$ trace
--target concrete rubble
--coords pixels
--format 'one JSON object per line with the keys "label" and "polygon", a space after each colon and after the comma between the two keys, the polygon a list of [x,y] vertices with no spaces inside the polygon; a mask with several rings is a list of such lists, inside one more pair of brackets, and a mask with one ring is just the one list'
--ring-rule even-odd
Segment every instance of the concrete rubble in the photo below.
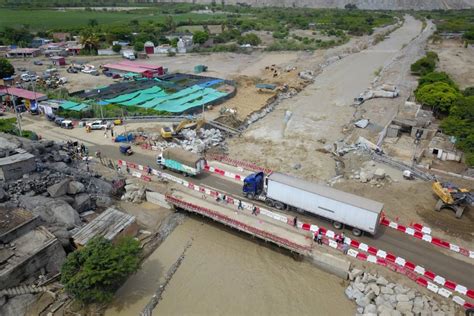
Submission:
{"label": "concrete rubble", "polygon": [[439,302],[415,290],[396,283],[390,282],[383,277],[353,268],[349,274],[350,284],[345,290],[346,296],[351,300],[355,301],[357,308],[356,315],[384,315],[388,316],[395,315],[452,315],[456,314],[456,308],[452,302]]}
{"label": "concrete rubble", "polygon": [[201,128],[197,131],[192,129],[184,129],[179,133],[180,137],[175,138],[173,142],[161,141],[158,140],[162,138],[158,135],[150,135],[150,137],[154,142],[154,144],[158,149],[160,151],[170,147],[180,147],[188,151],[196,153],[202,153],[210,148],[220,146],[225,148],[225,136],[222,131],[216,128],[207,129]]}
{"label": "concrete rubble", "polygon": [[126,181],[125,190],[125,194],[120,198],[123,200],[129,201],[135,203],[140,203],[144,201],[146,197],[146,187],[133,179],[127,179]]}
{"label": "concrete rubble", "polygon": [[[79,155],[78,146],[71,143],[63,143],[44,140],[36,141],[0,133],[0,156],[9,157],[15,155],[27,153],[34,157],[31,163],[33,167],[29,169],[21,168],[20,174],[14,174],[9,170],[16,166],[8,165],[8,160],[4,160],[2,167],[3,171],[8,170],[13,176],[0,180],[0,208],[8,220],[17,209],[32,215],[35,224],[31,230],[25,232],[31,236],[29,244],[40,243],[40,237],[49,236],[48,245],[58,245],[58,248],[50,247],[48,257],[54,258],[56,264],[60,266],[65,257],[64,249],[71,250],[71,242],[72,232],[80,228],[84,223],[80,216],[81,213],[105,209],[113,203],[112,197],[113,185],[94,172],[88,172],[87,164]],[[30,294],[0,297],[0,315],[22,315],[30,300],[36,297]],[[30,271],[32,275],[38,275],[45,272],[37,271]],[[30,285],[33,280],[22,280],[23,284]],[[33,262],[41,262],[38,258]],[[12,159],[12,163],[19,163]]]}

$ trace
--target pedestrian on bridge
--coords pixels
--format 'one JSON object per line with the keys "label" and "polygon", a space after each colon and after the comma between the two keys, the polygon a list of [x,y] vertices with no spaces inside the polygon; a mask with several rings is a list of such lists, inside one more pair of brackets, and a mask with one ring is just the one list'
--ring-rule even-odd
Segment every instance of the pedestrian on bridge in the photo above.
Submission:
{"label": "pedestrian on bridge", "polygon": [[243,207],[242,202],[240,199],[238,205],[238,210],[243,210]]}
{"label": "pedestrian on bridge", "polygon": [[254,204],[252,211],[252,214],[257,216],[257,208]]}

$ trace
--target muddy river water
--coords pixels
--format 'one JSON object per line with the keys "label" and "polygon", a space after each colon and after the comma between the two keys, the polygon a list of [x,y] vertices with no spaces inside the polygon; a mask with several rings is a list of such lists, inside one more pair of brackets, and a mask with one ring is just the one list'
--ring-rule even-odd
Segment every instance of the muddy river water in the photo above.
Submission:
{"label": "muddy river water", "polygon": [[153,294],[171,265],[176,261],[189,241],[193,244],[188,250],[182,264],[168,285],[162,300],[153,311],[153,315],[316,315],[353,315],[355,311],[353,304],[345,298],[343,285],[341,280],[316,268],[306,261],[294,258],[286,252],[280,250],[216,224],[189,217],[182,225],[178,226],[144,263],[139,271],[128,280],[118,292],[106,315],[138,315]]}

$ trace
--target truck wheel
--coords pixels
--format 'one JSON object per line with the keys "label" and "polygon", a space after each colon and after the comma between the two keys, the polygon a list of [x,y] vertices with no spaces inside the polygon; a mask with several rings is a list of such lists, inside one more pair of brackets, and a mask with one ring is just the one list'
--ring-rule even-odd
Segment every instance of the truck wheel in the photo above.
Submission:
{"label": "truck wheel", "polygon": [[335,221],[333,223],[333,227],[337,229],[342,229],[343,225],[342,223]]}
{"label": "truck wheel", "polygon": [[436,204],[435,206],[435,210],[437,211],[441,211],[441,208],[443,208],[444,204],[443,200],[439,199]]}
{"label": "truck wheel", "polygon": [[252,193],[247,193],[246,196],[247,198],[253,200],[255,197],[256,196]]}
{"label": "truck wheel", "polygon": [[362,231],[361,230],[357,228],[353,228],[352,230],[352,234],[357,237],[358,237],[362,235]]}
{"label": "truck wheel", "polygon": [[279,210],[283,210],[285,209],[285,205],[283,203],[279,202],[275,201],[277,202],[274,202],[274,207],[278,209]]}
{"label": "truck wheel", "polygon": [[165,168],[166,170],[166,166],[161,164],[159,165],[160,169],[164,170]]}
{"label": "truck wheel", "polygon": [[270,207],[274,207],[274,204],[272,200],[268,199],[265,201],[265,204]]}

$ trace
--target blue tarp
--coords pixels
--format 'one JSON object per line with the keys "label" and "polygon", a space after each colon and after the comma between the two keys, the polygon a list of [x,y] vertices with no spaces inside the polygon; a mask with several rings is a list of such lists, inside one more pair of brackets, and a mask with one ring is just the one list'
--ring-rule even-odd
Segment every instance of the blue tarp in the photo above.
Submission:
{"label": "blue tarp", "polygon": [[212,80],[204,83],[199,84],[199,86],[206,88],[206,87],[210,87],[219,83],[223,82],[225,80],[219,79],[214,79],[216,80]]}

